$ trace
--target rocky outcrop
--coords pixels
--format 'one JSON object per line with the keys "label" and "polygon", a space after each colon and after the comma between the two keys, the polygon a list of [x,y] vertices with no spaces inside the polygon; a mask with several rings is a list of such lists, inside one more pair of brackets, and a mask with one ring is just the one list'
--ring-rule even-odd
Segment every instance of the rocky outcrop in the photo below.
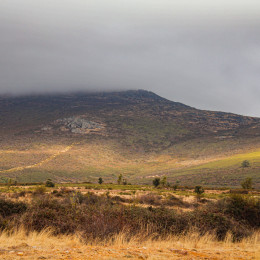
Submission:
{"label": "rocky outcrop", "polygon": [[91,121],[82,116],[72,116],[74,117],[65,118],[56,120],[52,125],[43,127],[42,130],[45,131],[53,130],[58,128],[59,130],[64,132],[68,131],[77,134],[83,134],[87,133],[91,131],[96,131],[100,130],[105,127],[101,124],[93,121]]}
{"label": "rocky outcrop", "polygon": [[80,117],[69,117],[71,118],[66,118],[57,120],[57,123],[63,124],[62,125],[73,133],[85,133],[86,131],[87,130],[100,129],[104,127],[100,124],[96,122],[90,121],[84,118]]}

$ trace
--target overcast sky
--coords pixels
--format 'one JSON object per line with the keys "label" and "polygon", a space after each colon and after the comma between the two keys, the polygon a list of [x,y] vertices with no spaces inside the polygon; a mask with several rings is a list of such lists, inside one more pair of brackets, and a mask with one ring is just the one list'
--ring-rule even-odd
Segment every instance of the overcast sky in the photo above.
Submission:
{"label": "overcast sky", "polygon": [[260,117],[260,0],[112,0],[0,0],[0,94],[20,94],[36,92],[91,90],[144,89],[153,91],[162,96],[174,101],[182,102],[188,105],[203,109],[218,110]]}

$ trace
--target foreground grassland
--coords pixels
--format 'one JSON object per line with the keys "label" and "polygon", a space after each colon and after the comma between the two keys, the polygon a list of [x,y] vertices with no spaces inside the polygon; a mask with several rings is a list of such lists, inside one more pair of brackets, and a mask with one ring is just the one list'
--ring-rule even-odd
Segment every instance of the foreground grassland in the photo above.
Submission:
{"label": "foreground grassland", "polygon": [[195,232],[182,236],[174,236],[163,239],[146,239],[144,240],[137,236],[129,240],[124,233],[115,236],[109,240],[104,242],[96,241],[82,242],[78,235],[66,235],[54,236],[50,230],[44,230],[40,232],[30,232],[29,234],[23,230],[19,230],[10,235],[4,231],[0,236],[0,257],[7,260],[16,259],[130,259],[209,259],[224,259],[228,260],[233,259],[259,259],[260,255],[260,234],[255,233],[251,237],[233,244],[231,237],[227,237],[223,242],[218,241],[214,236],[207,235],[201,236]]}
{"label": "foreground grassland", "polygon": [[260,194],[255,191],[244,195],[230,194],[228,190],[206,190],[204,195],[197,197],[192,190],[186,189],[153,188],[147,185],[83,184],[57,184],[52,188],[41,185],[21,186],[0,186],[0,259],[153,259],[259,259],[260,253]]}

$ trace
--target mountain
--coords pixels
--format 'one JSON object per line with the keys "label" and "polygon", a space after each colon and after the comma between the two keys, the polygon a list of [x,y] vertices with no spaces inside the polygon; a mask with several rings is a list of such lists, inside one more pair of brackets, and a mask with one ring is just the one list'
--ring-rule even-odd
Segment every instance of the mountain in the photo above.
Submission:
{"label": "mountain", "polygon": [[[131,90],[118,92],[80,93],[45,95],[36,95],[13,97],[0,97],[0,143],[1,147],[0,176],[3,180],[10,177],[19,181],[42,181],[49,178],[62,182],[71,181],[94,181],[101,176],[107,181],[114,181],[121,172],[131,183],[150,183],[154,176],[167,175],[169,181],[174,182],[178,180],[184,185],[192,185],[199,184],[217,186],[239,186],[241,181],[247,177],[252,177],[256,187],[260,187],[260,118],[248,117],[229,113],[201,110],[176,102],[170,101],[146,90]],[[249,160],[251,167],[244,168],[240,165],[243,160]]]}

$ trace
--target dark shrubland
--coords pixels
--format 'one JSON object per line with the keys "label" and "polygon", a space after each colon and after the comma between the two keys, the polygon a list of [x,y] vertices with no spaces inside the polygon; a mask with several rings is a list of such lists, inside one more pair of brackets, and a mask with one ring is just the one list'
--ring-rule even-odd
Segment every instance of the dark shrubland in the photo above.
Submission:
{"label": "dark shrubland", "polygon": [[8,200],[0,199],[0,215],[3,217],[7,217],[16,214],[20,214],[24,212],[25,212],[27,207],[25,203],[19,202],[13,202]]}
{"label": "dark shrubland", "polygon": [[233,195],[229,198],[227,198],[218,202],[217,205],[219,210],[222,210],[224,214],[229,216],[234,219],[241,222],[242,223],[255,228],[260,228],[260,200],[256,198],[252,197],[248,197],[241,195]]}
{"label": "dark shrubland", "polygon": [[148,193],[150,194],[143,195],[137,198],[138,202],[142,204],[144,204],[156,206],[174,206],[187,207],[191,206],[187,203],[185,203],[180,199],[178,198],[173,195],[169,195],[167,198],[163,198],[162,196],[152,193]]}
{"label": "dark shrubland", "polygon": [[[259,199],[247,198],[241,195],[232,196],[217,202],[211,202],[192,211],[179,213],[164,206],[172,203],[176,205],[184,202],[174,197],[169,197],[163,198],[158,195],[149,194],[139,198],[140,203],[148,203],[151,205],[159,205],[156,207],[140,207],[133,205],[126,206],[121,204],[121,200],[106,194],[99,196],[90,192],[84,195],[79,192],[68,192],[65,190],[62,192],[56,192],[53,194],[39,193],[33,196],[30,203],[13,202],[5,200],[0,200],[0,227],[3,229],[9,229],[22,226],[29,230],[35,230],[40,231],[46,228],[52,228],[55,234],[71,234],[78,232],[86,239],[92,238],[99,239],[106,239],[126,230],[130,237],[145,230],[145,235],[161,236],[184,234],[195,228],[200,234],[215,233],[220,240],[225,238],[227,232],[231,233],[236,241],[249,235],[254,230],[260,227],[260,204]],[[57,197],[57,193],[62,195]]]}

